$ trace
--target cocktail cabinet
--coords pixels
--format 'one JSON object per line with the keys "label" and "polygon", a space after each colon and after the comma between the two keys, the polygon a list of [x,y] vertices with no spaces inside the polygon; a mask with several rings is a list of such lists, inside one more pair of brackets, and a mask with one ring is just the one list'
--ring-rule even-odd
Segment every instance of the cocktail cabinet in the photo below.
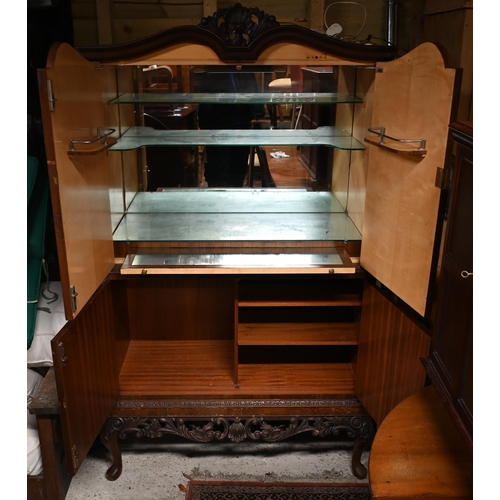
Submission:
{"label": "cocktail cabinet", "polygon": [[[429,42],[398,58],[393,47],[347,42],[297,26],[280,24],[272,15],[238,4],[201,20],[200,25],[173,28],[130,44],[75,49],[65,43],[53,46],[39,80],[51,190],[67,324],[52,342],[54,369],[65,452],[70,474],[75,474],[98,434],[114,460],[106,475],[117,480],[122,470],[118,438],[131,434],[148,437],[175,435],[202,442],[226,439],[278,441],[305,432],[318,439],[343,435],[353,440],[353,472],[359,478],[367,476],[360,454],[372,441],[377,425],[398,402],[425,384],[425,371],[419,359],[427,354],[442,222],[443,186],[448,127],[452,117],[457,71],[446,67],[439,49]],[[211,188],[203,184],[204,150],[211,147],[246,146],[253,152],[292,146],[305,149],[321,176],[310,190],[273,187]],[[262,115],[254,119],[251,129],[203,130],[196,125],[196,112],[207,103],[213,106],[281,107],[311,114],[316,105],[331,122],[302,127],[299,119],[289,128],[266,126]],[[189,181],[148,190],[148,151],[148,147],[165,148],[164,169],[171,168],[175,150],[189,151]],[[316,91],[299,87],[298,92],[273,92],[268,82],[293,66],[307,75],[327,66],[333,83]],[[254,75],[257,90],[196,91],[195,79],[209,75]],[[160,109],[180,125],[151,127],[145,117]],[[172,74],[152,89],[145,84],[145,72],[163,68]]]}

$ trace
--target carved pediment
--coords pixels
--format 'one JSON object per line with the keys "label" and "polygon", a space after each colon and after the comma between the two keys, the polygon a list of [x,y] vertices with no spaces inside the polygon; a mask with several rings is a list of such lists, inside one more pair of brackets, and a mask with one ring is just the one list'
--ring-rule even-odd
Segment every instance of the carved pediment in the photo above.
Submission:
{"label": "carved pediment", "polygon": [[256,61],[264,50],[276,44],[285,43],[299,44],[324,54],[328,54],[353,61],[379,62],[392,60],[397,57],[397,49],[393,46],[385,46],[344,41],[295,24],[280,24],[275,17],[255,7],[248,8],[236,3],[233,7],[220,9],[211,16],[205,17],[196,25],[176,26],[135,41],[113,45],[103,45],[79,48],[80,53],[89,60],[99,62],[124,62],[138,58],[144,58],[153,53],[181,44],[192,44],[205,45],[214,51],[222,62],[237,63],[251,63]]}
{"label": "carved pediment", "polygon": [[198,25],[213,31],[222,37],[228,45],[237,46],[247,45],[257,36],[268,28],[280,25],[275,16],[266,14],[265,12],[255,7],[250,8],[244,7],[238,2],[233,7],[229,8],[220,9],[211,16],[203,18]]}

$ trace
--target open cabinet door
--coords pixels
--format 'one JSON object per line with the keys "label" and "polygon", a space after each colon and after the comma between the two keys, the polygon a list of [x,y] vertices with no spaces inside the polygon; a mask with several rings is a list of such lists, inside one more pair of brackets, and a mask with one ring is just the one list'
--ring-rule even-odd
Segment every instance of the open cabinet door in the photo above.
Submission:
{"label": "open cabinet door", "polygon": [[[361,266],[401,299],[422,316],[426,316],[427,300],[435,249],[435,240],[441,191],[436,185],[437,171],[444,168],[448,129],[452,111],[456,70],[446,68],[441,52],[434,44],[424,43],[406,55],[394,61],[377,65],[381,70],[375,76],[374,100],[371,130],[379,133],[369,132],[365,140],[370,146],[362,245],[360,259]],[[386,136],[381,143],[380,127],[385,127]]]}
{"label": "open cabinet door", "polygon": [[119,394],[119,386],[118,382],[121,363],[117,354],[116,338],[118,338],[116,316],[124,308],[117,306],[111,290],[112,283],[106,282],[87,303],[75,320],[69,321],[51,342],[65,452],[69,474],[75,475],[115,404]]}
{"label": "open cabinet door", "polygon": [[70,45],[64,44],[54,44],[49,53],[46,69],[39,70],[39,83],[44,131],[57,245],[66,316],[69,321],[77,315],[113,267],[114,263],[110,209],[108,168],[107,163],[108,152],[103,140],[91,142],[97,134],[110,133],[97,130],[109,125],[109,115],[105,111],[110,85],[103,85],[115,76],[110,68],[100,68],[83,58]]}

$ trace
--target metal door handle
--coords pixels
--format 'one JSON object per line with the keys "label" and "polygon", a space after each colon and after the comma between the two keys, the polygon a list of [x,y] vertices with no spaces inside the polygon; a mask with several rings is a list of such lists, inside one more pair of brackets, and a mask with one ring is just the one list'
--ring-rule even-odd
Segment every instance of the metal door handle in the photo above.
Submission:
{"label": "metal door handle", "polygon": [[473,273],[472,272],[468,272],[464,270],[461,273],[461,277],[464,278],[468,278],[468,277],[473,275]]}

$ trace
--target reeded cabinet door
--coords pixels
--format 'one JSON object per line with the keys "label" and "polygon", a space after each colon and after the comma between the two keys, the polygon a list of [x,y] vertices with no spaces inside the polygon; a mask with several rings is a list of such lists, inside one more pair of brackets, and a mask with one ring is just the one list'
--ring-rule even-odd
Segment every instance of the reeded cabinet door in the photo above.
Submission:
{"label": "reeded cabinet door", "polygon": [[375,76],[374,99],[371,130],[380,131],[380,127],[385,127],[385,136],[381,144],[381,134],[371,131],[365,139],[369,146],[369,165],[368,169],[362,246],[360,258],[361,266],[423,317],[427,314],[429,284],[435,256],[435,239],[441,195],[441,188],[436,186],[437,170],[445,168],[448,126],[452,112],[456,71],[445,67],[442,54],[433,43],[424,43],[405,55],[391,62],[378,64],[379,71]]}

